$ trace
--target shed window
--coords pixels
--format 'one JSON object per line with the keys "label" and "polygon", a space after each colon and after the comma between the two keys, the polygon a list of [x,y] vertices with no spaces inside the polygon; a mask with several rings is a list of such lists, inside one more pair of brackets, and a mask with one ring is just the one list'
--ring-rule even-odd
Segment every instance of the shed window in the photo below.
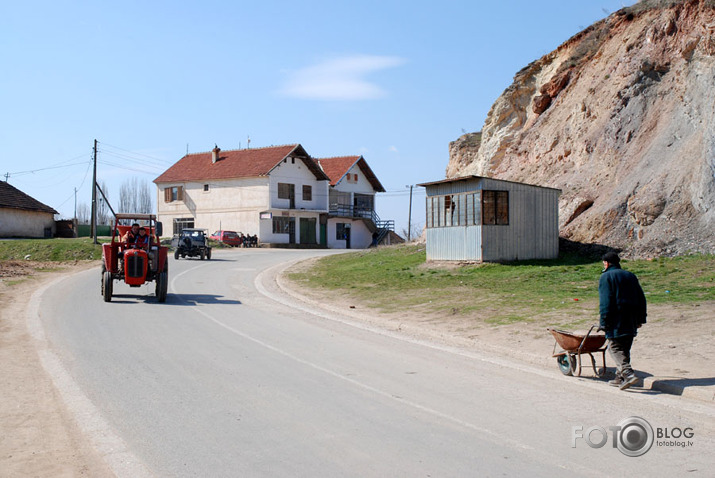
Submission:
{"label": "shed window", "polygon": [[472,226],[481,224],[480,191],[472,193],[463,193],[428,197],[426,200],[426,223],[428,228],[459,226]]}
{"label": "shed window", "polygon": [[209,184],[204,184],[203,186],[203,190],[204,192],[208,192],[209,190]]}
{"label": "shed window", "polygon": [[482,194],[482,220],[484,225],[509,225],[509,202],[508,191],[502,191],[484,190]]}
{"label": "shed window", "polygon": [[302,188],[302,192],[303,200],[306,201],[312,201],[312,186],[310,185],[303,185]]}

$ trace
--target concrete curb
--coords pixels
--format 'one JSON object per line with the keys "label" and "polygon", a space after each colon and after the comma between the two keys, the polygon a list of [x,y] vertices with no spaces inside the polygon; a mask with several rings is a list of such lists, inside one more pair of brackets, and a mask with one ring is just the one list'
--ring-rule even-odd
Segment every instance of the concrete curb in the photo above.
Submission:
{"label": "concrete curb", "polygon": [[[665,393],[681,396],[690,399],[712,403],[715,402],[715,391],[712,386],[706,387],[699,386],[692,384],[695,380],[673,377],[663,377],[652,376],[643,378],[643,389],[656,390]],[[684,382],[683,385],[672,383],[673,381]]]}
{"label": "concrete curb", "polygon": [[[709,403],[715,403],[715,385],[697,385],[698,379],[690,379],[679,377],[667,377],[650,376],[641,378],[641,385],[633,387],[637,389],[657,391],[663,393],[680,396],[692,400]],[[283,272],[296,263],[295,262],[273,271],[275,282],[282,293],[311,307],[324,312],[333,314],[337,313],[358,321],[370,322],[365,320],[359,312],[340,310],[327,306],[302,294],[289,286],[288,281],[283,276]],[[545,369],[543,357],[539,357],[531,354],[524,354],[519,357],[513,356],[513,351],[504,350],[502,357],[512,356],[511,358],[520,362],[526,361],[532,365]]]}

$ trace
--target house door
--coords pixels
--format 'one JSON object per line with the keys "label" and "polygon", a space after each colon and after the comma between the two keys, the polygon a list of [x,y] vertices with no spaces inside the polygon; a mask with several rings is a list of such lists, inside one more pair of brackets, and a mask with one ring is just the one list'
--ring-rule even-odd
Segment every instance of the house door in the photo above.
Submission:
{"label": "house door", "polygon": [[293,184],[289,184],[289,199],[290,203],[289,208],[291,209],[295,209],[295,185]]}
{"label": "house door", "polygon": [[295,218],[291,217],[289,220],[288,226],[289,242],[291,244],[295,244],[295,234],[296,230],[295,225]]}
{"label": "house door", "polygon": [[300,244],[316,244],[316,218],[300,218]]}
{"label": "house door", "polygon": [[345,233],[346,249],[350,249],[351,247],[351,224],[347,223],[346,225],[345,223]]}

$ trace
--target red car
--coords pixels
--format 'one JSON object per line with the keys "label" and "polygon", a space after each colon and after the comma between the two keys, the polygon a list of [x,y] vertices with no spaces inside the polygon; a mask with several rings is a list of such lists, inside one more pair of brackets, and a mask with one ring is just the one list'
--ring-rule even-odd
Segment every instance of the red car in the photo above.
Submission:
{"label": "red car", "polygon": [[233,247],[237,247],[241,245],[242,241],[238,233],[234,231],[217,231],[209,237],[225,244]]}

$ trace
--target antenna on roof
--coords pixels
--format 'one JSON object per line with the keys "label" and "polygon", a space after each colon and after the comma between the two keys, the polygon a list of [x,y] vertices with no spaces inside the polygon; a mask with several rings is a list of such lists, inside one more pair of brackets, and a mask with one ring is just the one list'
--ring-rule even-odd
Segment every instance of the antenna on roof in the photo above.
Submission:
{"label": "antenna on roof", "polygon": [[187,142],[186,149],[186,155],[190,154],[189,153],[189,145]]}
{"label": "antenna on roof", "polygon": [[250,144],[251,140],[250,139],[250,134],[247,138],[247,149],[250,149]]}

